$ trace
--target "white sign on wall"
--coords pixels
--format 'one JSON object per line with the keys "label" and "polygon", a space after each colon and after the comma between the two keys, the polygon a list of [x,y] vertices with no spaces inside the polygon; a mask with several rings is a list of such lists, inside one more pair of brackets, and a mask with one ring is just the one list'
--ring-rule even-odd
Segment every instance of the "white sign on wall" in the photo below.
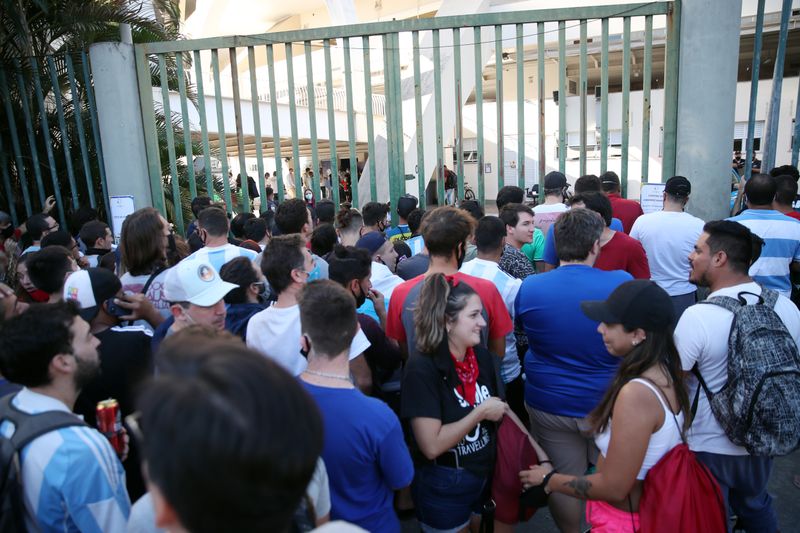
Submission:
{"label": "white sign on wall", "polygon": [[663,210],[663,197],[665,186],[663,183],[647,183],[641,185],[640,200],[641,206],[644,214]]}
{"label": "white sign on wall", "polygon": [[119,244],[121,237],[122,225],[127,216],[131,214],[135,211],[134,201],[134,197],[130,195],[126,196],[111,196],[109,200],[110,202],[110,206],[112,225],[112,229],[115,243]]}

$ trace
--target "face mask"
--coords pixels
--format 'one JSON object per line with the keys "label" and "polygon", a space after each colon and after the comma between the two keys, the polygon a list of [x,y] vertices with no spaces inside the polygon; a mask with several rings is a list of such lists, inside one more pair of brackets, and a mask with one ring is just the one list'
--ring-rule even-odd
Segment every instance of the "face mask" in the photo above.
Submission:
{"label": "face mask", "polygon": [[311,193],[307,193],[305,196],[305,198],[307,201],[311,201],[312,199],[312,195]]}
{"label": "face mask", "polygon": [[459,250],[457,253],[457,260],[458,268],[460,269],[464,261],[466,253],[466,245],[467,244],[463,243],[459,246]]}
{"label": "face mask", "polygon": [[5,228],[1,231],[0,232],[0,238],[1,236],[3,240],[5,240],[12,237],[14,233],[14,228],[12,224],[11,224],[6,228]]}
{"label": "face mask", "polygon": [[308,277],[307,282],[310,282],[315,280],[320,279],[320,269],[319,264],[315,264],[315,266],[313,270],[309,273]]}
{"label": "face mask", "polygon": [[170,234],[168,237],[168,248],[169,252],[174,253],[177,251],[175,238],[174,234]]}
{"label": "face mask", "polygon": [[354,295],[356,299],[356,306],[357,310],[359,308],[365,303],[366,299],[366,295],[363,289],[359,285],[359,293],[358,295],[354,294]]}

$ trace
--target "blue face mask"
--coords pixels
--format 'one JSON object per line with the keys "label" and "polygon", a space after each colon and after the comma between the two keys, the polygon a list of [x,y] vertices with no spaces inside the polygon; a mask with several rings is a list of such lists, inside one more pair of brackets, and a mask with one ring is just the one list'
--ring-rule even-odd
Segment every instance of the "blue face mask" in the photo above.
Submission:
{"label": "blue face mask", "polygon": [[307,282],[309,282],[320,279],[320,267],[318,263],[315,263],[314,269],[309,273],[307,280]]}

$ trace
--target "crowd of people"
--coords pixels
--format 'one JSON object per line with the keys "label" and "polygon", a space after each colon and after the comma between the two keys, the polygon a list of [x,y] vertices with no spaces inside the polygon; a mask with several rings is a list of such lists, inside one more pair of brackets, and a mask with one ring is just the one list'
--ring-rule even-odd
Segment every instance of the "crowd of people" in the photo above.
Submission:
{"label": "crowd of people", "polygon": [[[52,203],[17,227],[0,211],[2,273],[0,301],[0,459],[15,451],[16,467],[4,470],[0,496],[7,519],[28,530],[149,533],[161,531],[401,531],[401,521],[415,517],[424,532],[464,531],[490,524],[499,532],[512,531],[539,507],[548,506],[560,531],[636,532],[652,519],[652,487],[664,478],[652,473],[686,444],[720,496],[709,508],[690,511],[667,529],[682,530],[695,518],[751,532],[777,532],[777,517],[767,487],[775,455],[789,453],[800,444],[800,317],[797,276],[800,271],[800,218],[790,207],[797,194],[798,169],[780,166],[769,174],[754,174],[741,189],[746,209],[729,219],[705,222],[685,212],[693,185],[682,175],[666,180],[662,211],[644,214],[638,202],[622,198],[618,175],[580,176],[572,187],[559,171],[545,176],[542,204],[526,206],[522,188],[507,186],[498,191],[496,217],[474,201],[422,209],[413,195],[402,196],[395,206],[370,201],[359,209],[322,199],[311,204],[299,196],[276,203],[269,188],[257,216],[200,196],[192,200],[193,222],[181,236],[157,209],[143,208],[126,217],[116,245],[110,228],[91,208],[77,211],[67,232],[50,214]],[[117,433],[98,433],[96,406],[108,397],[117,400],[123,424]],[[751,407],[727,405],[724,390],[750,393]],[[759,365],[739,368],[757,353]],[[390,224],[393,207],[400,224]]]}

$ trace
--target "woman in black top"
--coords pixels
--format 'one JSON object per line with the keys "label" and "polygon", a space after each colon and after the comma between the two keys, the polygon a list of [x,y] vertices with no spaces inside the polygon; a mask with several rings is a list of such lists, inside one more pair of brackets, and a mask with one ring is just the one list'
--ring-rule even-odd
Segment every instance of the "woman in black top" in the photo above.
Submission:
{"label": "woman in black top", "polygon": [[480,345],[480,331],[486,326],[479,297],[469,285],[442,274],[433,274],[424,281],[414,318],[416,337],[419,351],[424,355],[411,358],[407,364],[401,391],[401,414],[410,421],[415,443],[416,474],[412,487],[418,518],[423,530],[462,531],[469,527],[471,514],[479,512],[495,452],[495,423],[502,418],[507,406],[498,396],[498,382],[491,354]]}

